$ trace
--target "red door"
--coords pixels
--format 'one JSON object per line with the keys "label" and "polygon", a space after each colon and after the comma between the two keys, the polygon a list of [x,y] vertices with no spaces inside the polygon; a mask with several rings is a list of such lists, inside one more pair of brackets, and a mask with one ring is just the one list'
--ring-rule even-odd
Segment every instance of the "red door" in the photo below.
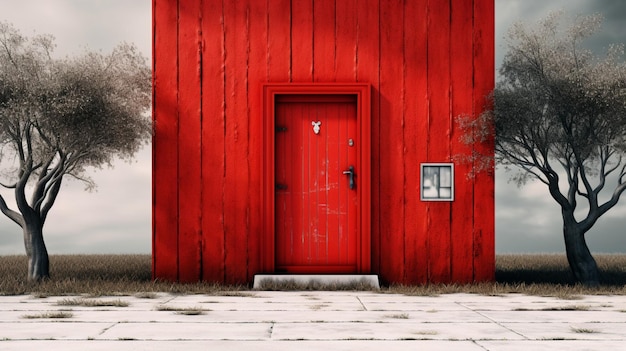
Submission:
{"label": "red door", "polygon": [[350,273],[358,271],[357,254],[359,242],[357,226],[359,213],[358,191],[359,179],[358,159],[360,146],[357,137],[357,101],[354,95],[287,95],[277,98],[275,108],[275,271],[302,273]]}

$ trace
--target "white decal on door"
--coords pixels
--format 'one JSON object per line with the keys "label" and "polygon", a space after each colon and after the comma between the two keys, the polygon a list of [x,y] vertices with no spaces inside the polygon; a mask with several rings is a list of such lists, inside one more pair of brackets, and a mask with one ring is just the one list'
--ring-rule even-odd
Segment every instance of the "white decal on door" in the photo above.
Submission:
{"label": "white decal on door", "polygon": [[321,121],[316,121],[318,122],[312,121],[313,130],[315,134],[319,134],[320,131]]}

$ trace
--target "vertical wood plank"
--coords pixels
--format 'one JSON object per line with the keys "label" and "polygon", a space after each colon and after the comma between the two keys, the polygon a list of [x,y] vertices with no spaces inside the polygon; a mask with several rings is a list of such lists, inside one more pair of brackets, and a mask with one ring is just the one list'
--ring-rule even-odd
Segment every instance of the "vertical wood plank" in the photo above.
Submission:
{"label": "vertical wood plank", "polygon": [[292,1],[292,12],[291,49],[292,71],[292,82],[311,82],[313,79],[313,0],[300,0],[298,1]]}
{"label": "vertical wood plank", "polygon": [[203,39],[202,62],[202,178],[202,205],[203,211],[202,222],[203,248],[202,252],[203,270],[203,279],[212,282],[225,282],[224,236],[224,203],[225,173],[225,116],[223,108],[225,99],[225,72],[223,67],[226,53],[224,45],[223,24],[223,11],[221,1],[204,1],[202,11],[202,35]]}
{"label": "vertical wood plank", "polygon": [[420,201],[420,163],[427,159],[428,124],[427,83],[427,20],[427,1],[411,1],[405,3],[405,16],[404,27],[404,56],[405,64],[404,81],[405,87],[404,92],[405,98],[404,151],[405,172],[404,176],[405,208],[404,228],[405,232],[405,277],[404,281],[408,284],[423,284],[428,282],[427,238],[428,234],[426,204]]}
{"label": "vertical wood plank", "polygon": [[[451,56],[452,117],[456,120],[461,115],[471,115],[473,102],[473,88],[472,84],[473,68],[472,52],[473,32],[473,2],[467,1],[457,1],[452,4],[451,13],[452,22],[451,33]],[[456,162],[455,167],[455,176],[456,180],[455,197],[452,207],[452,234],[453,238],[451,243],[452,273],[451,277],[452,281],[460,283],[470,283],[473,279],[473,188],[473,180],[468,176],[472,165]],[[471,155],[471,147],[463,144],[460,138],[463,132],[454,122],[451,141],[451,152],[453,156],[466,155]]]}
{"label": "vertical wood plank", "polygon": [[403,176],[404,172],[403,155],[403,126],[404,122],[403,79],[404,64],[403,59],[403,1],[382,1],[380,11],[381,19],[395,18],[393,21],[386,20],[381,22],[380,27],[381,32],[380,93],[380,116],[384,116],[384,121],[381,117],[379,129],[380,153],[379,165],[380,169],[380,192],[379,196],[381,225],[380,229],[381,241],[381,271],[390,281],[402,281],[404,276],[404,207],[404,191]]}
{"label": "vertical wood plank", "polygon": [[[368,166],[360,161],[354,147],[349,147],[344,154],[344,158],[346,162],[344,167],[355,165],[357,174],[355,178],[356,186],[356,190],[349,190],[349,179],[346,179],[342,172],[345,168],[340,165],[337,175],[341,178],[340,182],[347,191],[347,195],[342,196],[343,200],[342,207],[340,207],[340,213],[344,208],[349,222],[342,232],[344,233],[344,237],[341,242],[346,246],[342,251],[345,256],[345,262],[351,264],[356,262],[360,269],[368,272],[369,267],[363,267],[363,263],[357,261],[361,253],[361,248],[357,244],[369,246],[360,242],[362,235],[359,231],[361,225],[359,216],[365,216],[363,209],[356,206],[356,197],[360,190],[361,203],[367,203],[368,199],[364,199],[366,192],[362,189],[365,188],[362,176],[359,180],[359,174],[364,175],[364,167]],[[361,151],[365,142],[358,133],[357,124],[357,101],[345,105],[342,123],[340,142],[340,146],[345,150],[345,142],[349,139],[353,139],[360,144],[358,146]],[[370,228],[361,228],[363,231]]]}
{"label": "vertical wood plank", "polygon": [[326,184],[327,202],[325,212],[327,217],[328,257],[334,258],[331,263],[338,264],[345,264],[347,257],[344,250],[347,250],[344,239],[348,232],[345,231],[343,222],[345,217],[343,213],[348,212],[343,208],[346,195],[342,196],[344,176],[341,171],[346,167],[348,148],[340,146],[342,140],[347,140],[345,123],[348,117],[344,105],[333,114],[329,114],[328,123],[328,128],[325,129],[327,138],[327,146],[326,151],[328,155]]}
{"label": "vertical wood plank", "polygon": [[178,188],[177,143],[178,121],[177,81],[178,63],[177,57],[178,11],[176,1],[154,0],[153,5],[154,30],[153,55],[154,89],[153,116],[155,123],[155,135],[153,143],[153,274],[155,278],[173,281],[178,280]]}
{"label": "vertical wood plank", "polygon": [[225,174],[228,184],[225,188],[224,197],[225,249],[225,267],[226,283],[233,284],[245,283],[247,278],[247,258],[248,212],[249,206],[247,202],[248,192],[248,114],[247,95],[249,90],[247,76],[249,44],[248,11],[247,2],[243,1],[225,2],[224,15],[225,45],[226,49],[225,71],[225,116],[226,120],[225,155]]}
{"label": "vertical wood plank", "polygon": [[254,274],[261,272],[261,235],[262,231],[261,202],[261,192],[263,188],[261,171],[262,167],[262,134],[263,106],[261,84],[267,80],[267,68],[265,64],[267,55],[267,7],[265,2],[250,0],[249,38],[248,93],[248,122],[249,128],[248,139],[249,149],[249,197],[250,211],[248,243],[248,282],[253,279]]}
{"label": "vertical wood plank", "polygon": [[200,56],[199,19],[200,9],[198,1],[184,1],[179,4],[179,39],[178,44],[179,62],[179,116],[178,149],[179,185],[179,241],[178,253],[179,259],[179,281],[184,282],[198,281],[201,277],[201,172],[201,121],[200,72],[201,68]]}
{"label": "vertical wood plank", "polygon": [[[293,166],[291,162],[296,155],[291,155],[295,147],[293,137],[296,130],[292,124],[292,120],[287,118],[288,113],[286,104],[282,103],[276,105],[276,126],[284,130],[276,133],[275,142],[275,162],[276,166],[275,170],[276,190],[275,194],[276,242],[276,256],[275,261],[278,266],[283,266],[290,263],[290,257],[289,253],[294,249],[300,248],[294,245],[294,232],[299,232],[297,223],[294,222],[298,219],[298,207],[293,203],[299,199],[291,195],[299,189],[298,179],[294,179],[292,174]],[[279,184],[287,189],[278,189]],[[289,230],[292,225],[296,230]]]}
{"label": "vertical wood plank", "polygon": [[268,35],[268,54],[266,60],[268,81],[273,82],[286,82],[291,81],[291,4],[290,0],[273,0],[268,2],[268,27],[267,31]]}
{"label": "vertical wood plank", "polygon": [[356,81],[356,66],[357,62],[356,49],[357,42],[356,38],[357,34],[357,16],[356,9],[358,5],[356,0],[341,0],[336,2],[336,21],[335,25],[336,29],[336,80],[342,82],[351,82]]}
{"label": "vertical wood plank", "polygon": [[[448,162],[450,158],[450,143],[451,123],[450,98],[450,5],[449,1],[429,0],[428,17],[428,81],[430,114],[428,136],[429,140],[428,151],[428,162]],[[451,234],[450,229],[451,215],[449,202],[430,202],[429,207],[429,224],[428,255],[430,262],[430,280],[440,282],[448,282],[450,278],[450,256]]]}
{"label": "vertical wood plank", "polygon": [[[328,135],[327,131],[329,124],[328,115],[329,111],[328,106],[323,105],[316,109],[316,114],[310,119],[302,120],[306,124],[304,129],[309,138],[313,153],[309,156],[312,164],[311,175],[312,173],[312,182],[309,189],[313,189],[311,200],[311,210],[314,217],[311,222],[311,239],[313,248],[312,259],[312,264],[323,264],[326,258],[327,230],[327,217],[326,212],[322,208],[328,206],[327,192],[323,190],[327,187],[327,160],[329,156],[326,151],[326,142]],[[311,121],[321,122],[321,125],[319,134],[313,134]]]}
{"label": "vertical wood plank", "polygon": [[308,138],[309,134],[305,128],[304,121],[310,121],[313,117],[312,113],[314,110],[310,103],[303,105],[298,105],[296,116],[303,116],[303,118],[294,119],[294,123],[302,148],[302,153],[296,158],[298,162],[294,164],[300,171],[294,176],[299,178],[299,185],[300,202],[298,207],[302,211],[299,218],[301,225],[301,232],[296,234],[296,239],[304,244],[298,252],[294,250],[294,254],[299,256],[301,264],[310,264],[311,250],[311,242],[310,238],[311,232],[310,223],[312,219],[311,198],[310,193],[308,190],[312,180],[311,164],[309,158],[312,151],[310,143]]}
{"label": "vertical wood plank", "polygon": [[371,110],[371,194],[371,268],[373,273],[379,273],[381,260],[380,213],[380,140],[379,136],[380,132],[380,96],[379,92],[380,44],[379,18],[380,6],[378,0],[365,0],[360,2],[356,9],[357,15],[357,48],[357,67],[356,78],[358,82],[370,83],[372,87],[371,104],[365,107]]}
{"label": "vertical wood plank", "polygon": [[314,40],[313,44],[314,50],[313,55],[314,59],[313,64],[313,73],[314,81],[321,82],[333,82],[336,78],[336,61],[337,59],[335,49],[336,44],[335,21],[335,0],[316,0],[314,3],[314,13],[313,17],[314,25]]}
{"label": "vertical wood plank", "polygon": [[[266,82],[287,82],[292,81],[292,61],[293,51],[291,45],[293,41],[292,36],[292,16],[291,1],[287,0],[267,1],[267,29],[266,27],[267,39],[266,72]],[[302,66],[298,64],[298,74],[306,74],[301,72]],[[274,260],[274,257],[265,257],[266,262]],[[275,233],[266,233],[265,237],[272,237]],[[274,206],[274,203],[266,203],[265,206]],[[264,246],[271,243],[263,243]],[[273,116],[268,117],[273,119]],[[266,133],[270,135],[273,133]],[[264,250],[268,252],[271,250]]]}
{"label": "vertical wood plank", "polygon": [[[475,179],[475,190],[474,207],[475,219],[474,235],[475,281],[489,281],[495,278],[494,191],[494,171],[479,173]],[[474,109],[475,115],[480,114],[488,104],[487,96],[493,91],[494,83],[494,0],[474,0]],[[494,147],[492,139],[484,144],[475,146],[483,153],[493,154]]]}

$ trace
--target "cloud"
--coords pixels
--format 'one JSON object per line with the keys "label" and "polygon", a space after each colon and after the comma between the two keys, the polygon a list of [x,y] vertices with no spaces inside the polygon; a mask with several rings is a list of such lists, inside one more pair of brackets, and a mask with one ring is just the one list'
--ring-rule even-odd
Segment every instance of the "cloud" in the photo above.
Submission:
{"label": "cloud", "polygon": [[15,25],[24,35],[43,34],[53,34],[56,39],[57,49],[55,53],[60,57],[78,54],[87,49],[109,51],[118,44],[123,41],[135,43],[147,58],[151,57],[151,2],[145,0],[141,1],[115,0],[60,0],[52,1],[30,0],[21,0],[17,1],[1,1],[0,6],[0,20],[5,20]]}
{"label": "cloud", "polygon": [[537,181],[531,182],[520,188],[514,184],[508,182],[509,174],[499,168],[496,172],[496,197],[495,201],[496,211],[496,252],[501,253],[557,252],[562,252],[563,247],[560,212],[557,205],[548,194],[544,184]]}
{"label": "cloud", "polygon": [[[533,181],[519,188],[515,185],[508,182],[509,174],[500,169],[496,170],[496,196],[495,200],[496,214],[496,252],[502,253],[555,252],[564,252],[563,224],[559,206],[549,193],[546,185],[537,181]],[[626,232],[623,228],[625,224],[626,214],[626,201],[622,201],[598,220],[594,227],[586,235],[590,249],[594,252],[603,253],[611,253],[626,252]],[[585,201],[581,198],[578,203],[577,219],[581,221],[586,214],[587,209]],[[601,201],[607,201],[609,196],[605,193],[612,193],[610,178]]]}
{"label": "cloud", "polygon": [[626,26],[624,26],[624,19],[626,15],[626,2],[621,0],[552,0],[548,1],[542,0],[496,0],[496,64],[498,68],[506,51],[506,43],[504,39],[510,26],[516,22],[520,22],[531,25],[544,18],[551,12],[563,11],[565,17],[571,19],[580,15],[601,14],[604,18],[603,26],[589,44],[590,49],[599,54],[605,53],[610,43],[623,43],[626,37]]}
{"label": "cloud", "polygon": [[113,167],[92,172],[92,176],[98,187],[96,192],[86,192],[82,184],[75,181],[70,183],[61,191],[58,201],[52,209],[45,229],[50,252],[55,253],[107,253],[122,252],[149,253],[151,249],[151,147],[146,147],[137,156],[135,162],[129,163],[118,161]]}
{"label": "cloud", "polygon": [[[86,191],[83,183],[73,180],[65,181],[55,204],[51,210],[44,228],[44,235],[48,249],[53,254],[86,253],[151,253],[151,148],[147,146],[138,153],[135,161],[128,163],[120,161],[115,162],[114,167],[91,171],[90,175],[98,186],[95,192]],[[23,254],[24,250],[21,229],[7,218],[0,216],[0,254]],[[2,194],[11,207],[15,209],[12,191],[2,190]]]}

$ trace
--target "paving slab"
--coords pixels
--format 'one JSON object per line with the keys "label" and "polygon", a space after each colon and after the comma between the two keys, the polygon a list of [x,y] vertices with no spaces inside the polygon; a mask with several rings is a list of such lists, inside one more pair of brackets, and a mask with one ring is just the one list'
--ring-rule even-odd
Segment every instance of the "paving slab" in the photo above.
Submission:
{"label": "paving slab", "polygon": [[162,305],[160,308],[181,308],[192,307],[205,308],[217,311],[235,311],[244,309],[247,311],[285,311],[302,312],[318,310],[345,311],[364,310],[363,306],[358,301],[346,302],[314,301],[291,302],[271,301],[258,301],[254,303],[247,303],[243,307],[241,303],[233,302],[222,303],[192,302],[182,302],[175,300]]}
{"label": "paving slab", "polygon": [[626,323],[626,313],[615,311],[596,311],[592,310],[584,311],[524,311],[515,310],[511,311],[478,311],[481,315],[495,322],[502,323],[525,323],[523,322],[535,323],[539,321],[542,323],[556,323],[560,322],[581,323]]}
{"label": "paving slab", "polygon": [[[0,340],[46,340],[44,339],[55,340],[77,340],[75,339],[87,340],[95,337],[112,324],[108,323],[97,323],[53,322],[47,321],[35,322],[0,323]],[[2,341],[0,341],[0,349],[3,349],[2,345]]]}
{"label": "paving slab", "polygon": [[579,340],[574,341],[568,340],[548,340],[542,341],[529,340],[525,341],[480,341],[475,344],[482,346],[483,350],[494,351],[553,351],[557,350],[578,351],[587,351],[610,350],[615,351],[624,349],[624,341],[603,341],[591,340],[593,341]]}
{"label": "paving slab", "polygon": [[[86,296],[38,297],[26,295],[0,297],[0,350],[21,350],[40,348],[66,350],[170,350],[174,349],[197,350],[234,350],[245,349],[281,351],[298,349],[309,350],[381,350],[390,351],[411,349],[428,350],[510,351],[525,350],[622,350],[626,342],[626,296],[581,296],[565,299],[515,294],[492,296],[469,294],[453,294],[437,296],[410,296],[369,292],[326,292],[312,291],[292,292],[244,291],[215,296],[202,295],[141,294],[134,296],[107,296],[92,298]],[[124,301],[128,306],[67,306],[66,300],[94,299],[101,301]],[[71,313],[68,319],[49,318],[59,311]]]}
{"label": "paving slab", "polygon": [[[64,341],[62,351],[84,351],[87,344],[90,351],[160,351],[183,350],[187,351],[204,350],[231,350],[278,351],[311,350],[338,351],[352,351],[357,350],[361,351],[402,350],[440,351],[486,351],[484,348],[470,341],[435,341],[431,340],[423,341],[408,340],[404,341],[383,341],[373,340],[363,341],[359,340],[341,341],[226,341],[219,340],[213,341],[139,341],[135,340],[119,341],[108,341],[94,340],[86,344],[80,341]],[[23,351],[29,349],[39,349],[43,350],[50,349],[51,341],[18,341],[0,342],[3,351]]]}
{"label": "paving slab", "polygon": [[463,323],[461,328],[451,328],[451,323],[413,323],[409,322],[399,323],[315,323],[276,323],[273,328],[272,339],[285,340],[410,340],[414,339],[419,340],[509,340],[524,339],[523,337],[502,326],[491,323]]}
{"label": "paving slab", "polygon": [[552,323],[537,322],[533,323],[508,323],[501,325],[531,340],[600,340],[604,341],[609,340],[621,340],[626,341],[626,336],[625,323]]}
{"label": "paving slab", "polygon": [[152,322],[150,323],[118,323],[99,334],[95,339],[99,340],[103,339],[114,340],[267,340],[271,337],[272,329],[272,323],[211,323],[193,322],[181,323],[159,322]]}

